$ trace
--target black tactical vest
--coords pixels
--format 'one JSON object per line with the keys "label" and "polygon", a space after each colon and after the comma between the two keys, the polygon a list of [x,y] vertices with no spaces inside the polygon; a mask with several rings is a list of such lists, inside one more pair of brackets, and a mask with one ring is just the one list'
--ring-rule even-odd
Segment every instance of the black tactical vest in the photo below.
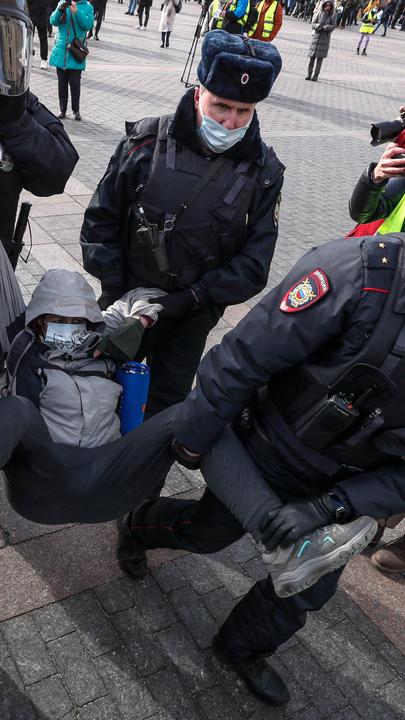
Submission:
{"label": "black tactical vest", "polygon": [[[165,116],[159,119],[158,137],[147,184],[139,191],[138,198],[149,222],[157,225],[160,230],[171,225],[170,220],[178,215],[173,228],[164,233],[170,274],[174,279],[169,286],[167,275],[159,273],[151,253],[145,252],[145,247],[139,242],[136,232],[138,226],[132,206],[129,214],[127,232],[126,263],[129,285],[157,286],[168,289],[182,289],[196,282],[204,273],[216,269],[233,258],[240,251],[247,239],[247,229],[248,213],[260,168],[256,162],[211,158],[196,153],[175,141],[168,132],[172,116]],[[221,166],[185,211],[181,210],[182,203],[187,201],[193,188],[207,172],[213,162]]]}
{"label": "black tactical vest", "polygon": [[285,459],[287,464],[303,474],[319,471],[320,476],[337,477],[351,469],[355,472],[379,466],[405,455],[405,282],[405,243],[399,233],[397,241],[386,241],[386,251],[395,270],[383,270],[380,264],[373,263],[373,245],[376,241],[368,239],[363,244],[362,250],[365,269],[365,287],[376,287],[390,290],[382,310],[375,293],[369,293],[357,309],[358,317],[334,344],[325,348],[299,366],[277,376],[259,396],[255,415],[268,437],[276,438],[277,449]]}

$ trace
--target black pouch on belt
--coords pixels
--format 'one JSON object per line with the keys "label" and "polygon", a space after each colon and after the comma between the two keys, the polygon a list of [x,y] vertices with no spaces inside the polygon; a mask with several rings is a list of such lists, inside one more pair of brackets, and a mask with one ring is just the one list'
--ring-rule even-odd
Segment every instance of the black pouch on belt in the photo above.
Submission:
{"label": "black pouch on belt", "polygon": [[396,387],[392,380],[379,369],[364,363],[358,363],[345,372],[329,389],[327,399],[310,410],[295,425],[294,429],[298,437],[315,450],[323,450],[341,438],[347,435],[352,428],[360,427],[365,417],[385,398],[395,392]]}

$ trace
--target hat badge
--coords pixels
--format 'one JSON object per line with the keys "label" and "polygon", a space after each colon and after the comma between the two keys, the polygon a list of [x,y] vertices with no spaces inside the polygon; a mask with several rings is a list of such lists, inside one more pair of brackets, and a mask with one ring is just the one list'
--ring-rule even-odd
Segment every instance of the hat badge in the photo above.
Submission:
{"label": "hat badge", "polygon": [[248,83],[249,79],[249,74],[247,73],[243,73],[241,77],[241,84],[244,85]]}

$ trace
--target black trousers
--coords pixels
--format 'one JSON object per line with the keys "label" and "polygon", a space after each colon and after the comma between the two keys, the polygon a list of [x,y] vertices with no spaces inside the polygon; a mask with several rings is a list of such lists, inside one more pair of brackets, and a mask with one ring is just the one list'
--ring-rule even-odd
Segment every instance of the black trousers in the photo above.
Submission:
{"label": "black trousers", "polygon": [[[245,459],[240,457],[237,447],[233,444],[231,454],[225,444],[226,457],[221,458],[222,446],[204,458],[202,468],[206,481],[217,490],[212,480],[215,475],[222,475],[222,497],[233,510],[235,515],[207,488],[200,501],[175,499],[167,497],[149,501],[132,514],[131,525],[135,539],[145,548],[176,548],[199,554],[212,553],[221,550],[242,537],[245,532],[240,521],[255,535],[255,528],[260,527],[260,519],[267,510],[289,500],[306,495],[305,487],[296,485],[294,476],[282,463],[276,455],[261,456],[257,449],[247,441],[245,447],[258,470],[273,491],[266,500],[266,508],[262,503],[265,494],[256,488],[254,497],[249,497],[249,470]],[[288,598],[280,598],[275,593],[271,577],[256,583],[248,593],[235,607],[219,631],[221,638],[235,655],[246,658],[252,658],[270,655],[300,629],[305,624],[307,612],[318,610],[334,595],[342,568],[321,578],[315,585],[300,593]],[[233,491],[226,487],[226,480],[232,488],[234,478],[240,487],[243,472],[246,480],[245,497],[238,498],[237,493],[241,491],[235,488],[235,498],[229,498]],[[249,504],[257,511],[254,517],[248,508]]]}
{"label": "black trousers", "polygon": [[141,361],[145,357],[151,369],[151,377],[147,408],[145,417],[149,417],[183,400],[191,389],[193,380],[203,352],[208,334],[217,323],[221,315],[221,311],[217,306],[209,305],[179,321],[166,321],[162,319],[144,334],[144,340],[137,355],[136,360]]}
{"label": "black trousers", "polygon": [[82,70],[69,69],[65,70],[57,67],[58,86],[58,90],[60,109],[62,112],[66,112],[68,104],[68,94],[69,88],[71,95],[71,104],[72,110],[75,114],[80,111],[80,96],[81,78]]}
{"label": "black trousers", "polygon": [[311,57],[309,61],[308,68],[308,76],[311,77],[315,63],[315,59],[316,59],[316,63],[314,77],[318,77],[322,65],[323,59],[324,58],[319,58]]}
{"label": "black trousers", "polygon": [[[145,6],[139,3],[138,8],[139,25],[142,26],[146,27],[148,23],[150,11],[150,6]],[[145,19],[143,24],[142,20],[143,22],[143,12],[145,12]]]}
{"label": "black trousers", "polygon": [[95,8],[95,24],[94,33],[97,37],[98,36],[104,17],[105,10],[105,6],[101,7],[103,8],[99,7]]}
{"label": "black trousers", "polygon": [[96,448],[79,448],[54,443],[39,412],[29,400],[19,397],[0,398],[0,468],[5,471],[8,498],[15,511],[32,521],[46,524],[83,523],[102,522],[116,518],[143,502],[162,486],[173,461],[169,452],[172,435],[171,425],[175,408],[171,408],[118,440]]}
{"label": "black trousers", "polygon": [[41,60],[48,60],[48,28],[46,24],[39,26],[34,26],[34,33],[36,28],[37,29],[40,45],[40,54]]}

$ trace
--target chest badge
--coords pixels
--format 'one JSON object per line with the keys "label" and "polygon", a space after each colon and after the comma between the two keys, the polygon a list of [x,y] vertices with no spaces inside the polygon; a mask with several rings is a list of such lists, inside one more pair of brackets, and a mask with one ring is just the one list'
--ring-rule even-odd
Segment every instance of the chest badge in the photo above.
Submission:
{"label": "chest badge", "polygon": [[313,270],[306,276],[292,286],[283,297],[280,306],[280,310],[287,313],[300,311],[309,307],[319,300],[329,291],[330,287],[328,278],[324,271],[318,268]]}

